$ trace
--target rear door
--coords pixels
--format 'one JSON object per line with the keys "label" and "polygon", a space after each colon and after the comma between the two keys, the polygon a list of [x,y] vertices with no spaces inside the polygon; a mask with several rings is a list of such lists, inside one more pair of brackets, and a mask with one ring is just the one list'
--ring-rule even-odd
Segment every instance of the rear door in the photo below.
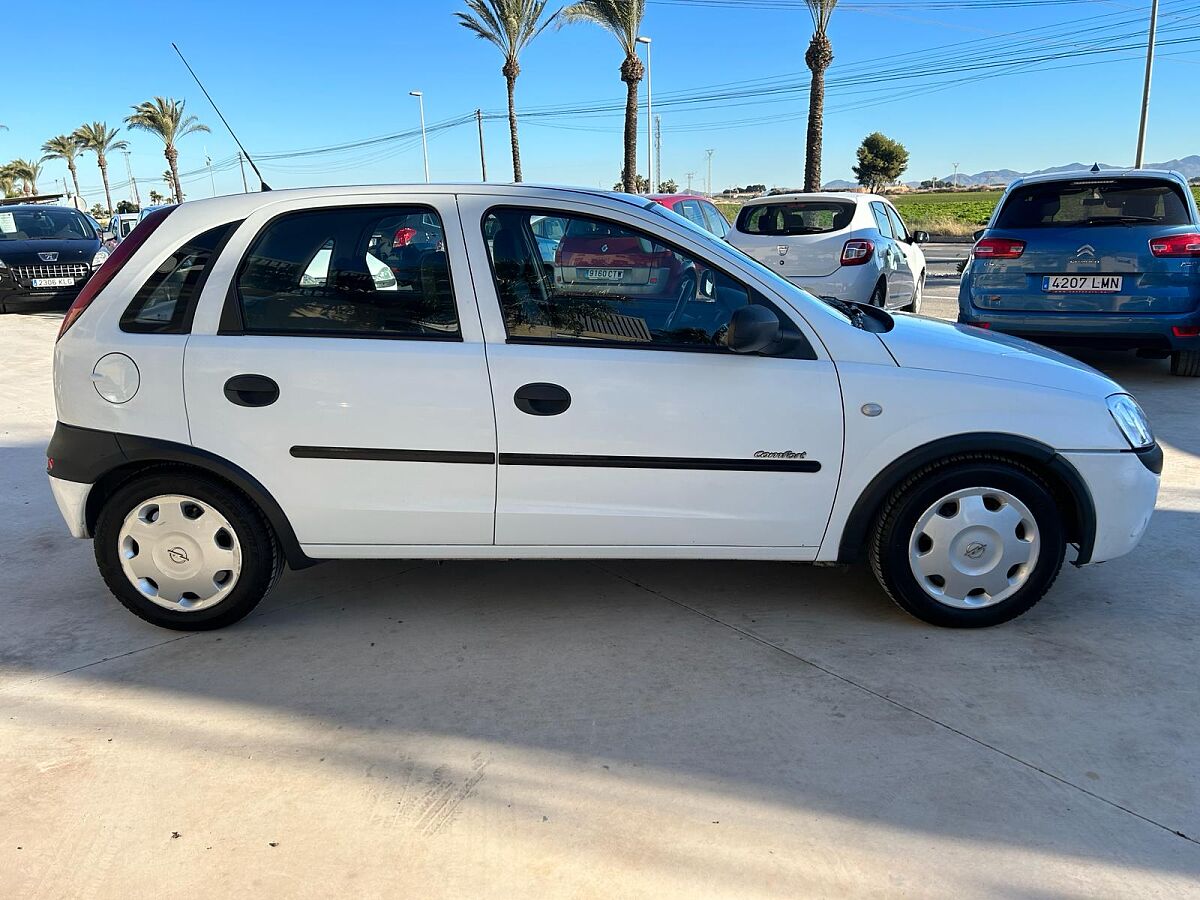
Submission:
{"label": "rear door", "polygon": [[[237,230],[209,277],[186,351],[184,373],[187,411],[194,445],[231,461],[260,481],[284,509],[299,539],[316,556],[346,555],[352,545],[491,544],[493,537],[495,477],[494,416],[481,332],[453,197],[419,193],[403,201],[387,196],[337,201],[314,209],[312,200],[289,200],[257,211]],[[414,259],[412,221],[423,221],[432,236]]]}
{"label": "rear door", "polygon": [[727,239],[734,245],[785,277],[821,277],[833,274],[841,265],[842,252],[855,212],[854,201],[831,199],[806,199],[756,203],[743,207]]}
{"label": "rear door", "polygon": [[972,262],[971,301],[979,309],[1064,313],[1172,314],[1192,311],[1200,301],[1200,268],[1193,259],[1155,256],[1150,247],[1154,239],[1196,231],[1192,207],[1181,186],[1168,179],[1149,177],[1113,177],[1040,182],[1016,187],[1006,195],[984,237],[1023,241],[1023,250],[1014,258],[987,258],[977,253]]}

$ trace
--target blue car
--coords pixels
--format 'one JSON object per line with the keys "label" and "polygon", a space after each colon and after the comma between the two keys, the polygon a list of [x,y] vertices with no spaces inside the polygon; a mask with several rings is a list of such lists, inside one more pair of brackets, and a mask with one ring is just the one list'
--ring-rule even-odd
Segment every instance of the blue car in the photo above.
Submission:
{"label": "blue car", "polygon": [[1173,375],[1200,376],[1200,212],[1185,178],[1167,170],[1095,170],[1022,178],[1009,186],[973,248],[962,278],[959,296],[959,322],[1053,344],[1136,350],[1142,357],[1170,358]]}

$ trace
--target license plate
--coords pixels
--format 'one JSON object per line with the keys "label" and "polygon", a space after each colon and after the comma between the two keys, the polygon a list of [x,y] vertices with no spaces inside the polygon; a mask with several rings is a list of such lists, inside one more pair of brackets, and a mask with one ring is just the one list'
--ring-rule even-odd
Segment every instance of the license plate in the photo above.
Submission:
{"label": "license plate", "polygon": [[57,277],[53,278],[35,278],[31,280],[32,287],[37,288],[60,287],[72,287],[75,283],[75,279],[63,277]]}
{"label": "license plate", "polygon": [[626,270],[622,269],[584,269],[582,272],[584,279],[590,281],[597,281],[614,282],[621,281],[625,278]]}
{"label": "license plate", "polygon": [[1043,277],[1042,292],[1063,293],[1121,293],[1123,284],[1123,277],[1116,275],[1052,275]]}

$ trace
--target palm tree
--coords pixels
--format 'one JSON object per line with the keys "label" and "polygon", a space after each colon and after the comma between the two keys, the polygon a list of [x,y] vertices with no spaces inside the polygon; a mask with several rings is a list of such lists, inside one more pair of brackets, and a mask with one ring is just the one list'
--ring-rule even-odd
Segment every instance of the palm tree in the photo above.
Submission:
{"label": "palm tree", "polygon": [[18,179],[12,169],[11,163],[0,166],[0,191],[6,199],[16,195],[15,183]]}
{"label": "palm tree", "polygon": [[32,160],[14,159],[5,168],[14,180],[21,180],[23,187],[23,194],[28,195],[36,195],[38,191],[36,182],[41,172],[41,163]]}
{"label": "palm tree", "polygon": [[805,55],[805,63],[812,72],[808,118],[804,189],[810,192],[821,190],[821,162],[823,143],[823,109],[825,93],[825,73],[834,58],[831,43],[827,35],[827,27],[838,0],[806,0],[814,25],[813,35]]}
{"label": "palm tree", "polygon": [[78,143],[82,151],[90,151],[96,154],[98,166],[100,170],[106,198],[106,211],[110,216],[113,210],[107,172],[107,156],[109,152],[127,149],[129,143],[123,139],[118,139],[119,129],[109,129],[106,123],[97,121],[90,124],[86,123],[78,127],[71,135]]}
{"label": "palm tree", "polygon": [[620,68],[621,80],[627,84],[627,97],[624,134],[624,160],[622,179],[625,192],[636,193],[636,163],[638,120],[638,86],[644,75],[644,67],[636,53],[637,40],[645,10],[645,0],[580,0],[563,8],[557,15],[561,23],[591,22],[605,28],[616,37],[625,53],[625,58]]}
{"label": "palm tree", "polygon": [[72,137],[67,135],[59,135],[48,140],[42,146],[43,154],[42,161],[60,159],[65,161],[71,176],[76,196],[80,195],[76,164],[76,159],[80,151],[79,143]]}
{"label": "palm tree", "polygon": [[177,167],[178,152],[175,145],[178,139],[193,133],[209,133],[211,128],[199,122],[195,116],[185,114],[185,101],[160,96],[133,107],[133,114],[124,120],[129,128],[149,131],[164,141],[164,152],[172,177],[176,202],[182,202],[184,198]]}
{"label": "palm tree", "polygon": [[508,109],[514,178],[514,182],[522,182],[522,177],[515,100],[515,84],[520,71],[519,56],[524,48],[554,20],[553,15],[543,21],[542,17],[548,0],[465,0],[470,12],[455,12],[460,24],[477,36],[494,44],[506,58],[501,71],[507,82]]}

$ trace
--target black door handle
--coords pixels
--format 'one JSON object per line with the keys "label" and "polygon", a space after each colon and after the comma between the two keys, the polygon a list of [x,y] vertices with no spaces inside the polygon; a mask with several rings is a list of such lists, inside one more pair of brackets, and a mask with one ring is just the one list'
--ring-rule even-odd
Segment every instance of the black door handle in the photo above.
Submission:
{"label": "black door handle", "polygon": [[531,383],[518,388],[514,395],[514,402],[518,409],[530,415],[543,416],[557,415],[566,411],[571,405],[571,396],[567,390],[559,385],[547,383]]}
{"label": "black door handle", "polygon": [[244,374],[229,378],[224,385],[224,394],[230,402],[243,407],[261,407],[271,405],[279,398],[279,387],[275,381],[266,376],[253,374]]}

